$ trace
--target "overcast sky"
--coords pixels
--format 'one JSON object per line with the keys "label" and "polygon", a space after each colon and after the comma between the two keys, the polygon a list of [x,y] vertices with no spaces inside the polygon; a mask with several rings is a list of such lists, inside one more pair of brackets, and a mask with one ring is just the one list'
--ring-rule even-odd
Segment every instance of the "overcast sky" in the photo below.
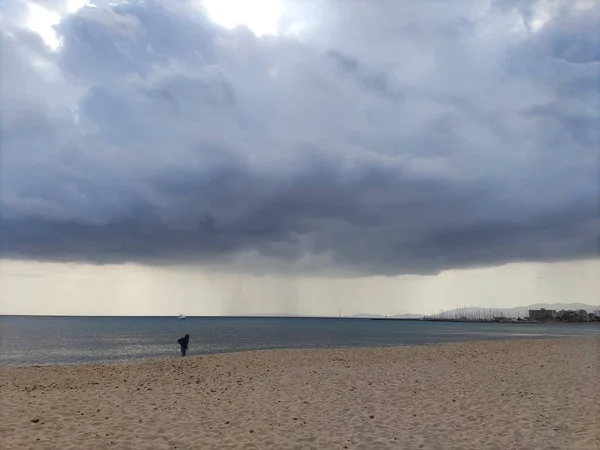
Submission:
{"label": "overcast sky", "polygon": [[424,312],[461,305],[512,306],[548,301],[600,303],[599,265],[600,93],[600,2],[594,0],[260,1],[251,9],[245,0],[163,1],[6,0],[2,4],[2,116],[0,313],[81,314],[328,314]]}

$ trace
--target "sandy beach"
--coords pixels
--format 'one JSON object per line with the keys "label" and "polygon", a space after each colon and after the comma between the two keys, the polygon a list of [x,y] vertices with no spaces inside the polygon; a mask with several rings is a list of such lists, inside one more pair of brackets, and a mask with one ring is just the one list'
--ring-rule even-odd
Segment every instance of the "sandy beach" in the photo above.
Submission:
{"label": "sandy beach", "polygon": [[4,449],[382,449],[551,449],[600,450],[600,338],[526,341],[475,342],[446,345],[377,349],[265,351],[109,364],[34,367],[1,369],[0,446]]}

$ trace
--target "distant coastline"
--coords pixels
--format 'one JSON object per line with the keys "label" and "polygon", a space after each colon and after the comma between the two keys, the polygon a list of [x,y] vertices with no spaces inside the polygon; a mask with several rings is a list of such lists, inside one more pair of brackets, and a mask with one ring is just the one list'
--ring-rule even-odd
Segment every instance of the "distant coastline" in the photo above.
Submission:
{"label": "distant coastline", "polygon": [[[265,319],[273,318],[288,319],[334,319],[390,320],[411,321],[435,318],[453,322],[465,316],[470,322],[472,318],[478,321],[496,318],[511,319],[525,318],[530,310],[578,311],[597,312],[600,316],[600,305],[593,305],[582,303],[557,303],[553,304],[539,303],[526,306],[503,308],[465,307],[442,311],[436,314],[420,314],[412,313],[388,314],[373,314],[364,312],[348,315],[311,315],[276,313],[241,314],[229,315],[202,315],[186,314],[186,318],[203,319],[213,318],[218,319],[244,319],[248,318]],[[124,315],[86,314],[30,314],[0,313],[0,317],[71,317],[88,318],[92,317],[101,318],[177,318],[180,313],[166,314]]]}
{"label": "distant coastline", "polygon": [[[415,319],[418,320],[428,322],[462,323],[496,324],[534,325],[562,325],[566,324],[573,325],[595,325],[600,326],[600,321],[585,321],[577,322],[579,321],[568,322],[553,320],[548,321],[508,320],[490,320],[464,319],[426,318],[421,319]],[[375,320],[416,320],[414,319],[372,319]]]}

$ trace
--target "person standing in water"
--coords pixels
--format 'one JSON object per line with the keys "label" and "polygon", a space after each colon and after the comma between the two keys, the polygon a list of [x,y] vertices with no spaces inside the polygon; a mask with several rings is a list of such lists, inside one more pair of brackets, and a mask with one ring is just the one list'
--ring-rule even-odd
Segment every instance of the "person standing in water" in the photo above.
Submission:
{"label": "person standing in water", "polygon": [[181,350],[182,357],[184,357],[186,354],[188,348],[189,340],[189,334],[187,334],[182,338],[178,339],[177,343],[178,342],[179,343]]}

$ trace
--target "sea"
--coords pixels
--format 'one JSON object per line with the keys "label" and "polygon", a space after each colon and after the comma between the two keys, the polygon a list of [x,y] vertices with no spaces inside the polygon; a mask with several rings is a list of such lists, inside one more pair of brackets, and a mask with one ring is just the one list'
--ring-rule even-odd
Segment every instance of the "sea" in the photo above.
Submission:
{"label": "sea", "polygon": [[15,366],[110,362],[156,358],[174,357],[179,355],[178,338],[190,334],[189,356],[229,352],[269,349],[374,347],[420,345],[483,340],[531,339],[566,337],[600,336],[600,326],[581,324],[531,324],[461,323],[356,319],[304,318],[195,317],[179,320],[175,317],[68,317],[0,316],[0,366]]}

